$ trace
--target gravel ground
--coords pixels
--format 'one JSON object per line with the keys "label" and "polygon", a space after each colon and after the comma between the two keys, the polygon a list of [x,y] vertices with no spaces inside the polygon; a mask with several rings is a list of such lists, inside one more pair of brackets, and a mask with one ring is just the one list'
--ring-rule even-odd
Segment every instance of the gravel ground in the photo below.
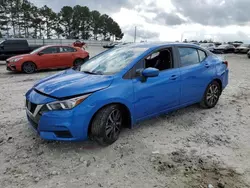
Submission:
{"label": "gravel ground", "polygon": [[[107,187],[116,188],[127,187],[143,188],[162,187],[186,188],[218,187],[239,188],[250,187],[250,165],[249,161],[250,155],[250,108],[249,104],[250,90],[249,78],[250,62],[245,55],[228,55],[224,57],[229,61],[230,73],[230,80],[229,85],[222,95],[218,105],[213,109],[205,110],[196,105],[176,111],[170,114],[142,122],[139,126],[131,130],[124,130],[119,140],[109,147],[101,147],[94,143],[89,142],[73,143],[67,143],[47,142],[40,139],[29,127],[25,116],[24,103],[24,94],[38,79],[53,74],[58,71],[44,71],[29,75],[7,72],[4,65],[0,65],[0,104],[1,108],[0,115],[0,187],[8,188],[12,187],[29,188],[61,187],[65,188],[84,187]],[[100,49],[89,48],[91,54],[99,53]]]}

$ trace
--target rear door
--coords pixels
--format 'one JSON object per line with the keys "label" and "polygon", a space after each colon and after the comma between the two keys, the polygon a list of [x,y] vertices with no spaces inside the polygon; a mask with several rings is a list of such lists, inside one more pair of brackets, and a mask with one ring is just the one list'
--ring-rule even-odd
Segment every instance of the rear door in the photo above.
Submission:
{"label": "rear door", "polygon": [[61,46],[60,48],[59,46],[59,52],[60,52],[59,56],[60,62],[61,65],[59,66],[65,67],[69,67],[73,66],[73,63],[75,59],[74,60],[75,56],[75,53],[78,51],[74,48],[65,46]]}
{"label": "rear door", "polygon": [[180,102],[183,106],[183,104],[193,103],[201,101],[202,98],[206,88],[211,81],[212,81],[213,77],[215,74],[215,68],[213,63],[209,57],[207,56],[206,52],[200,49],[192,47],[187,47],[179,46],[177,48],[179,55],[180,68],[181,80],[181,97]]}
{"label": "rear door", "polygon": [[36,57],[35,63],[37,63],[38,67],[42,69],[51,68],[55,68],[60,67],[59,50],[60,49],[56,46],[51,46],[46,48],[41,51],[42,55],[38,55],[39,53],[37,55],[37,59]]}

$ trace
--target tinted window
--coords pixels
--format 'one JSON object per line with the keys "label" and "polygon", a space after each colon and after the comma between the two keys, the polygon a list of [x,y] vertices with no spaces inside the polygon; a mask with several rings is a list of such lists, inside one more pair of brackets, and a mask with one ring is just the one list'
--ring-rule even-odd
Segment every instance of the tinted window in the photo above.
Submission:
{"label": "tinted window", "polygon": [[181,61],[181,65],[182,67],[191,65],[196,64],[200,62],[199,59],[198,53],[196,49],[194,48],[178,48]]}
{"label": "tinted window", "polygon": [[58,53],[58,47],[49,47],[43,50],[41,51],[45,54],[49,54]]}
{"label": "tinted window", "polygon": [[71,47],[59,47],[60,53],[74,52],[76,52],[76,49],[75,49]]}
{"label": "tinted window", "polygon": [[201,62],[206,59],[206,53],[204,51],[198,50],[199,55],[200,59],[200,63]]}

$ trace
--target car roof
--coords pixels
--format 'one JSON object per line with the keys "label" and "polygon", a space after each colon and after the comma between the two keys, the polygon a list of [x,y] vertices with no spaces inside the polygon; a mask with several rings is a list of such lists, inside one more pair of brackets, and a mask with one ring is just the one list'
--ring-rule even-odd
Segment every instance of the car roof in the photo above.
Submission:
{"label": "car roof", "polygon": [[60,45],[56,44],[54,45],[46,45],[43,47],[73,47],[75,46],[69,45]]}
{"label": "car roof", "polygon": [[176,46],[174,45],[183,46],[196,47],[200,47],[197,45],[192,43],[188,43],[172,42],[145,42],[141,43],[135,43],[124,45],[127,46],[135,48],[147,48],[151,49],[167,46]]}

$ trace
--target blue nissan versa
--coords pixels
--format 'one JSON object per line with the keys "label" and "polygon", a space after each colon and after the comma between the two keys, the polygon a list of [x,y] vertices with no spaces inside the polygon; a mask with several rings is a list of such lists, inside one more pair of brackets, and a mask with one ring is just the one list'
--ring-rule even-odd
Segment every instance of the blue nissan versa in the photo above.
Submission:
{"label": "blue nissan versa", "polygon": [[200,103],[203,108],[211,108],[216,105],[223,90],[228,85],[228,63],[220,59],[210,52],[200,47],[193,44],[169,43],[142,43],[140,44],[133,44],[108,50],[90,59],[77,70],[71,69],[63,71],[37,82],[26,94],[26,109],[28,120],[41,138],[48,140],[69,141],[85,140],[89,138],[93,139],[101,144],[108,145],[113,143],[118,139],[121,129],[124,127],[132,128],[136,123],[142,120],[196,103]]}

